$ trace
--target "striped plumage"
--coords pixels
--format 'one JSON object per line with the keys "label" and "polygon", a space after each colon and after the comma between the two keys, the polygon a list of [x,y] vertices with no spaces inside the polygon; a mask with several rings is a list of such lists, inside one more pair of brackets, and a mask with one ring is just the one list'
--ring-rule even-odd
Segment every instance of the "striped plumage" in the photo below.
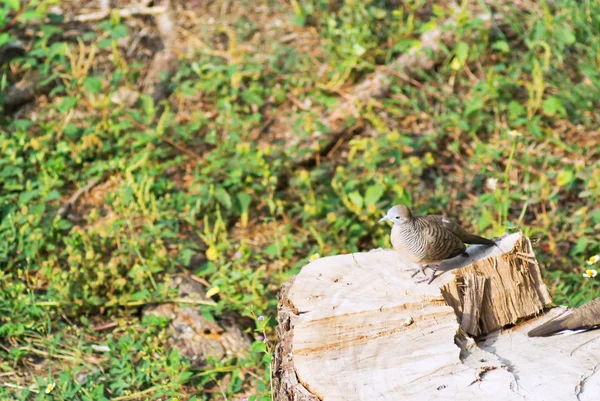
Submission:
{"label": "striped plumage", "polygon": [[444,227],[445,223],[442,216],[420,216],[410,220],[403,224],[395,224],[392,229],[390,237],[393,247],[408,257],[411,261],[421,264],[437,264],[444,260],[460,255],[466,251],[466,247],[461,239],[452,232]]}
{"label": "striped plumage", "polygon": [[394,223],[391,233],[391,241],[394,249],[413,262],[422,266],[417,272],[428,266],[437,265],[443,261],[463,254],[466,256],[466,248],[465,243],[474,244],[496,245],[495,242],[469,233],[456,223],[446,217],[438,215],[413,216],[409,208],[402,205],[396,205],[390,209],[381,221],[388,220]]}

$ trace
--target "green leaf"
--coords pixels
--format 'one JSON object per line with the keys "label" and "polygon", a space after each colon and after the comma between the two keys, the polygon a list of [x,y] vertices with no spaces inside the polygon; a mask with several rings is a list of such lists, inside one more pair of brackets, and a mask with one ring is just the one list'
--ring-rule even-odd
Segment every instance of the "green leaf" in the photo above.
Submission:
{"label": "green leaf", "polygon": [[469,45],[465,42],[460,41],[456,46],[455,49],[455,56],[461,66],[464,65],[467,59],[469,51]]}
{"label": "green leaf", "polygon": [[574,255],[583,254],[585,251],[588,245],[589,241],[588,237],[583,237],[579,238],[572,252]]}
{"label": "green leaf", "polygon": [[112,44],[112,40],[107,38],[102,38],[98,43],[99,48],[104,50],[107,49],[111,48]]}
{"label": "green leaf", "polygon": [[119,39],[126,38],[128,35],[127,29],[124,25],[120,24],[115,26],[111,29],[111,37],[114,39]]}
{"label": "green leaf", "polygon": [[553,116],[557,114],[563,117],[566,116],[566,111],[560,99],[554,96],[551,96],[543,101],[542,106],[544,113],[549,116]]}
{"label": "green leaf", "polygon": [[[28,10],[28,12],[23,13],[21,17],[23,21],[42,19],[44,15],[40,13],[33,10]],[[62,14],[52,13],[48,13],[47,16],[50,23],[55,25],[59,25],[63,23],[66,17]]]}
{"label": "green leaf", "polygon": [[509,103],[508,108],[509,119],[514,120],[526,114],[526,108],[516,101],[515,102],[514,100]]}
{"label": "green leaf", "polygon": [[20,6],[20,0],[3,0],[5,4],[12,8],[15,11],[19,11],[21,7]]}
{"label": "green leaf", "polygon": [[243,91],[241,95],[242,98],[247,104],[261,106],[264,104],[263,100],[259,93],[258,89],[254,88],[250,88],[250,89]]}
{"label": "green leaf", "polygon": [[69,111],[77,104],[78,100],[76,97],[70,96],[66,96],[68,97],[63,98],[61,103],[58,107],[58,109],[61,113],[65,113]]}
{"label": "green leaf", "polygon": [[291,18],[292,23],[296,24],[299,27],[304,27],[306,20],[304,16],[302,15],[296,15]]}
{"label": "green leaf", "polygon": [[510,52],[510,48],[507,42],[502,40],[498,41],[496,41],[492,46],[493,49],[498,51],[502,53],[508,53]]}
{"label": "green leaf", "polygon": [[140,98],[140,102],[141,108],[143,112],[145,115],[146,121],[150,121],[154,119],[156,112],[156,110],[153,99],[151,96],[147,95],[142,95]]}
{"label": "green leaf", "polygon": [[178,255],[180,263],[184,265],[185,266],[189,266],[192,258],[197,252],[193,250],[188,248],[184,248],[184,249],[180,251]]}
{"label": "green leaf", "polygon": [[576,38],[572,31],[567,27],[562,27],[558,29],[555,32],[554,36],[557,41],[558,42],[563,45],[570,45],[576,42]]}
{"label": "green leaf", "polygon": [[479,231],[483,231],[492,225],[493,221],[494,221],[494,217],[491,211],[487,208],[484,208],[481,210],[481,214],[477,222],[477,226]]}
{"label": "green leaf", "polygon": [[236,197],[239,203],[240,207],[242,213],[246,213],[249,209],[250,203],[251,205],[252,198],[249,194],[244,192],[239,192]]}
{"label": "green leaf", "polygon": [[251,347],[250,351],[253,352],[262,353],[266,352],[266,344],[265,344],[261,341],[255,341],[251,346]]}
{"label": "green leaf", "polygon": [[[11,41],[12,39],[12,37],[7,33],[0,33],[0,46],[2,46],[7,43]],[[0,20],[1,22],[1,18]]]}
{"label": "green leaf", "polygon": [[379,184],[374,184],[376,185],[369,186],[366,191],[364,198],[364,204],[367,206],[374,204],[380,199],[383,194],[385,190],[383,186]]}
{"label": "green leaf", "polygon": [[355,191],[349,194],[348,193],[348,197],[352,203],[356,208],[359,213],[362,210],[363,204],[363,198],[359,192]]}
{"label": "green leaf", "polygon": [[268,255],[274,256],[279,254],[279,248],[277,244],[278,243],[272,243],[272,244],[265,248],[264,247],[264,252]]}
{"label": "green leaf", "polygon": [[475,112],[479,111],[484,105],[484,100],[480,97],[475,97],[468,101],[467,106],[465,110],[465,114],[466,116],[470,116]]}
{"label": "green leaf", "polygon": [[572,182],[574,178],[574,174],[572,170],[568,169],[560,172],[557,177],[557,181],[558,185],[562,187],[567,185],[571,183]]}
{"label": "green leaf", "polygon": [[219,187],[215,189],[215,197],[219,202],[223,206],[227,209],[231,209],[232,205],[232,201],[230,196],[224,188],[220,187]]}
{"label": "green leaf", "polygon": [[594,210],[591,214],[593,220],[595,224],[596,224],[600,223],[600,208]]}
{"label": "green leaf", "polygon": [[150,293],[145,289],[143,289],[143,290],[135,292],[131,294],[131,300],[136,301],[140,301],[151,298],[150,297]]}
{"label": "green leaf", "polygon": [[84,81],[84,85],[89,92],[93,94],[100,93],[102,90],[102,82],[100,79],[93,77],[86,77]]}

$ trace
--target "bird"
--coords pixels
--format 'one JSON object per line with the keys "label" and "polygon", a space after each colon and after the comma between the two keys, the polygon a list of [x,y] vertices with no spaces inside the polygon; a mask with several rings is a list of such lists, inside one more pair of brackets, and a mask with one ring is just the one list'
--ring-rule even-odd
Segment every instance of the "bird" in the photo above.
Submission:
{"label": "bird", "polygon": [[412,277],[421,272],[426,276],[424,269],[428,267],[433,269],[432,277],[418,282],[428,281],[429,285],[434,279],[439,264],[444,260],[453,258],[460,255],[467,256],[465,243],[498,246],[494,241],[469,233],[458,224],[444,216],[436,215],[413,216],[411,211],[406,205],[395,205],[388,210],[386,214],[379,222],[388,221],[393,222],[390,238],[394,249],[413,262],[419,265]]}
{"label": "bird", "polygon": [[577,308],[570,310],[563,315],[547,322],[532,330],[527,333],[529,337],[544,337],[553,335],[568,330],[573,331],[578,330],[587,330],[600,327],[600,298],[597,298]]}

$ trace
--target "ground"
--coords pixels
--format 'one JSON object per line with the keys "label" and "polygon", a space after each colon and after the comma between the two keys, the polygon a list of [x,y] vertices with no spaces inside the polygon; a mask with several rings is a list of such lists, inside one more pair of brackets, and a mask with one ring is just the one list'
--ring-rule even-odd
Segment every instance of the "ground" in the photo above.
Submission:
{"label": "ground", "polygon": [[[21,5],[13,0],[0,5],[0,45],[18,40],[26,54],[0,66],[0,189],[0,399],[121,400],[170,399],[271,399],[269,362],[275,341],[274,323],[278,288],[312,258],[389,246],[389,227],[376,222],[392,204],[408,203],[416,214],[441,213],[460,221],[467,229],[489,238],[520,229],[531,238],[556,302],[577,305],[600,295],[598,279],[583,277],[589,258],[600,252],[600,157],[600,3],[562,0],[551,2],[462,2],[458,9],[448,2],[319,0],[176,1],[148,2],[139,15],[126,15],[134,7],[128,1],[112,1],[113,12],[97,14],[105,2],[33,1]],[[208,345],[195,352],[180,346],[186,338],[205,338]],[[32,87],[26,99],[19,102],[14,88]],[[183,282],[200,286],[193,295],[180,289]]]}

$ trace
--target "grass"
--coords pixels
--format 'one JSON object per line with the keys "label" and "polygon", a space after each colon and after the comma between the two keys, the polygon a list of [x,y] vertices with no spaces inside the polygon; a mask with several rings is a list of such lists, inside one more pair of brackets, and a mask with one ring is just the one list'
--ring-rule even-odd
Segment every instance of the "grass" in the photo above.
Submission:
{"label": "grass", "polygon": [[[598,280],[583,278],[587,258],[600,252],[600,131],[600,4],[593,1],[507,2],[490,11],[483,2],[464,2],[443,58],[431,71],[423,70],[411,77],[391,75],[387,96],[362,102],[342,123],[347,129],[331,149],[324,148],[334,128],[323,123],[322,113],[335,110],[363,79],[418,45],[420,34],[440,26],[452,10],[423,1],[333,1],[317,0],[217,2],[197,9],[173,2],[183,49],[178,54],[176,73],[167,81],[171,96],[157,104],[142,90],[146,67],[161,40],[152,29],[141,35],[143,25],[153,27],[151,19],[120,18],[115,14],[99,22],[70,25],[64,19],[84,11],[66,1],[59,5],[66,18],[48,1],[0,2],[0,44],[18,39],[27,46],[27,54],[0,68],[2,91],[30,74],[51,87],[34,102],[0,118],[0,399],[37,400],[166,400],[271,400],[270,359],[275,344],[277,289],[317,253],[324,256],[388,246],[388,227],[376,224],[385,209],[396,203],[410,204],[417,213],[443,213],[461,221],[465,227],[488,237],[519,229],[535,240],[535,250],[557,303],[580,304],[600,295]],[[247,351],[192,361],[170,345],[169,319],[145,313],[148,307],[172,303],[195,308],[204,319],[224,327],[231,321],[251,340]],[[181,297],[169,282],[184,273],[202,283],[207,297],[194,301]],[[95,182],[61,218],[57,213],[72,195],[91,181]],[[473,17],[493,10],[494,25]]]}

